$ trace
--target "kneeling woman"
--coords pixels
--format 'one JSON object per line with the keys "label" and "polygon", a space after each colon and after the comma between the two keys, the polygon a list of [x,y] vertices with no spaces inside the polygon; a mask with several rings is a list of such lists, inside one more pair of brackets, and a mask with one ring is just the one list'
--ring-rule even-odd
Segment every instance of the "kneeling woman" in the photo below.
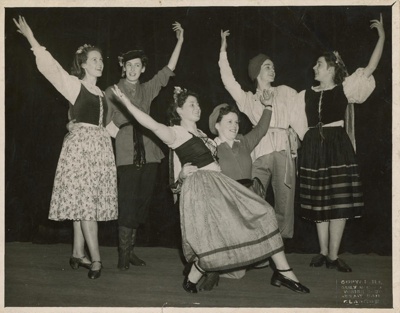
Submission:
{"label": "kneeling woman", "polygon": [[[273,208],[266,202],[249,189],[221,173],[221,169],[216,159],[216,144],[197,128],[196,123],[200,119],[201,111],[196,94],[181,88],[175,89],[171,111],[173,127],[169,127],[157,122],[134,106],[124,94],[115,86],[113,90],[116,95],[140,124],[154,132],[161,140],[176,152],[182,164],[190,163],[201,169],[188,177],[182,182],[180,202],[180,211],[183,251],[187,261],[195,261],[190,272],[183,282],[183,288],[188,292],[197,293],[196,284],[200,279],[205,271],[220,271],[245,267],[272,256],[276,269],[271,279],[271,284],[278,287],[282,285],[296,292],[309,293],[309,289],[300,283],[287,262],[283,249],[283,245]],[[251,216],[247,209],[252,208]]]}

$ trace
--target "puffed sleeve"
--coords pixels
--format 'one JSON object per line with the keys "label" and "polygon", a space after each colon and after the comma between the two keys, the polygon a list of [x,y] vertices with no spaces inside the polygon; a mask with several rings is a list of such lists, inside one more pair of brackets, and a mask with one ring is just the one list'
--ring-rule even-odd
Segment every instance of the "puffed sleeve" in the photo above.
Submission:
{"label": "puffed sleeve", "polygon": [[178,147],[190,138],[193,135],[191,135],[185,130],[182,127],[178,126],[170,126],[169,129],[171,129],[173,133],[173,136],[174,138],[172,142],[163,142],[168,145],[168,147],[172,149],[176,149]]}
{"label": "puffed sleeve", "polygon": [[72,104],[74,104],[79,94],[81,88],[81,84],[78,78],[67,73],[61,66],[43,46],[37,47],[32,49],[36,58],[36,61],[38,69],[61,94]]}
{"label": "puffed sleeve", "polygon": [[344,92],[347,98],[349,103],[362,103],[370,96],[372,92],[375,88],[375,79],[371,74],[368,78],[364,73],[364,68],[359,68],[351,75],[347,77],[343,83]]}
{"label": "puffed sleeve", "polygon": [[307,118],[305,110],[305,90],[298,93],[292,94],[292,103],[290,111],[290,125],[295,131],[301,140],[302,140],[304,136],[308,129],[308,125]]}

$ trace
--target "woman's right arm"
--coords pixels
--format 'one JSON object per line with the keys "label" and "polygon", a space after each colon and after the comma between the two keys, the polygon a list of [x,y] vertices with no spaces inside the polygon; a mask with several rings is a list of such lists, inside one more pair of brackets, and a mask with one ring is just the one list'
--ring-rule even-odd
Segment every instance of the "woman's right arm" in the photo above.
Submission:
{"label": "woman's right arm", "polygon": [[112,90],[115,94],[119,100],[128,110],[138,122],[144,127],[150,130],[159,138],[166,144],[168,145],[173,143],[175,139],[175,134],[173,130],[169,127],[156,121],[151,117],[147,114],[143,112],[131,103],[131,102],[126,96],[118,87],[119,86],[113,85]]}
{"label": "woman's right arm", "polygon": [[70,103],[74,104],[80,91],[81,85],[77,77],[69,75],[44,47],[39,44],[34,35],[30,27],[27,23],[24,17],[19,16],[18,21],[13,19],[19,33],[26,37],[31,46],[36,58],[37,66],[39,70],[50,82]]}

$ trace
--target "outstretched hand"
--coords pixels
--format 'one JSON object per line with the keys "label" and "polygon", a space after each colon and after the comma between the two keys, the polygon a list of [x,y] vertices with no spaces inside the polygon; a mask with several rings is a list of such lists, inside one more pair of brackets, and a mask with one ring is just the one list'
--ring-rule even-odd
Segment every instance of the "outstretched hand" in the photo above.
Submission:
{"label": "outstretched hand", "polygon": [[120,102],[126,106],[132,105],[130,101],[125,94],[121,91],[117,85],[114,85],[111,89]]}
{"label": "outstretched hand", "polygon": [[230,31],[229,30],[223,31],[221,28],[221,45],[220,52],[226,52],[227,46],[227,39],[226,37],[230,35]]}
{"label": "outstretched hand", "polygon": [[378,32],[379,37],[384,37],[385,35],[384,26],[383,28],[383,23],[382,12],[380,15],[380,20],[376,20],[376,19],[370,21],[371,23],[370,28],[376,28]]}
{"label": "outstretched hand", "polygon": [[173,30],[174,30],[176,34],[177,40],[183,40],[184,36],[183,38],[184,30],[179,22],[175,22],[174,24],[173,22]]}
{"label": "outstretched hand", "polygon": [[17,28],[17,32],[21,33],[24,36],[29,40],[29,39],[34,37],[33,33],[30,27],[23,16],[19,16],[18,21],[14,18],[13,19],[13,20],[18,29]]}

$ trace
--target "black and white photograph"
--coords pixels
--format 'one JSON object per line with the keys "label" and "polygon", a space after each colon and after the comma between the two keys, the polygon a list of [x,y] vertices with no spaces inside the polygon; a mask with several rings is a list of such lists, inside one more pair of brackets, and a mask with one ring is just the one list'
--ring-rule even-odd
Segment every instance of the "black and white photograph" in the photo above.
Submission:
{"label": "black and white photograph", "polygon": [[346,309],[399,312],[399,213],[396,201],[396,164],[400,156],[397,147],[396,107],[399,103],[399,1],[296,2],[268,1],[104,1],[20,1],[2,3],[2,145],[3,211],[2,312],[269,312],[340,312]]}

